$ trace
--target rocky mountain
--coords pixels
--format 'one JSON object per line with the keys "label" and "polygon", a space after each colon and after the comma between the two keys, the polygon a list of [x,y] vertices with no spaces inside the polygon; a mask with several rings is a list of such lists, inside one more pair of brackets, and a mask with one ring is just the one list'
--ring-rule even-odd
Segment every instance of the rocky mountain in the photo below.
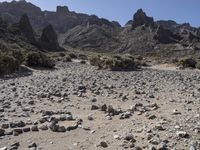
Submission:
{"label": "rocky mountain", "polygon": [[87,24],[94,25],[105,25],[113,27],[120,27],[119,23],[115,22],[111,22],[105,19],[101,19],[94,15],[80,14],[70,11],[69,10],[67,6],[58,6],[56,12],[48,11],[43,11],[38,7],[24,0],[19,1],[5,2],[0,3],[0,13],[2,17],[10,22],[18,22],[18,21],[23,14],[27,14],[29,16],[31,24],[36,31],[40,31],[49,24],[53,24],[52,25],[58,33],[64,33],[68,30],[78,25],[89,25]]}
{"label": "rocky mountain", "polygon": [[[55,12],[51,11],[43,11],[38,7],[24,0],[19,1],[13,1],[9,3],[7,2],[0,3],[0,13],[3,19],[7,20],[9,22],[17,22],[23,14],[27,14],[30,20],[30,24],[26,21],[27,25],[31,24],[36,32],[25,36],[34,41],[33,34],[42,35],[39,39],[39,46],[43,46],[50,51],[54,50],[58,50],[57,38],[64,47],[82,50],[89,50],[99,52],[103,52],[126,53],[126,52],[145,55],[153,55],[157,54],[162,55],[166,54],[172,56],[184,55],[190,53],[198,53],[200,49],[200,29],[191,26],[187,23],[179,24],[174,21],[168,20],[154,21],[154,17],[149,17],[141,8],[133,15],[133,19],[127,22],[127,24],[122,28],[118,22],[112,21],[112,22],[102,18],[98,18],[97,16],[78,13],[69,10],[67,6],[57,6],[57,10]],[[46,26],[50,34],[54,38],[49,38],[48,34],[45,34],[45,30],[43,30]],[[46,42],[54,43],[54,46],[50,46],[50,44],[46,44]],[[51,28],[47,25],[52,24]],[[58,37],[54,35],[57,33]]]}
{"label": "rocky mountain", "polygon": [[111,28],[107,26],[95,26],[87,25],[89,26],[76,27],[68,31],[65,35],[65,40],[64,45],[69,45],[74,48],[77,48],[89,50],[116,52],[124,53],[128,52],[133,54],[152,55],[158,54],[159,55],[165,55],[175,56],[184,55],[189,52],[194,53],[200,49],[199,44],[200,44],[199,37],[199,29],[192,27],[188,24],[184,24],[180,25],[175,22],[171,21],[154,21],[153,17],[147,16],[145,12],[140,8],[134,15],[132,20],[127,23],[125,27],[117,28]]}
{"label": "rocky mountain", "polygon": [[28,23],[28,21],[29,20],[23,19],[27,17],[23,16],[19,23],[13,24],[11,24],[5,21],[1,18],[0,19],[0,52],[5,52],[7,53],[14,50],[23,50],[21,51],[28,50],[38,50],[36,45],[35,45],[31,42],[35,42],[35,39],[33,35],[33,31],[31,27]]}
{"label": "rocky mountain", "polygon": [[40,38],[38,40],[38,37],[32,27],[29,21],[29,19],[27,15],[22,15],[19,22],[17,23],[13,23],[13,24],[6,21],[0,17],[0,52],[3,52],[8,53],[16,50],[25,51],[58,51],[65,50],[61,47],[60,47],[58,42],[57,35],[54,30],[52,26],[50,25],[43,29],[43,32]]}
{"label": "rocky mountain", "polygon": [[134,29],[139,26],[143,25],[150,26],[154,24],[154,20],[153,17],[148,17],[145,12],[144,13],[142,9],[140,9],[134,14],[132,24],[132,28]]}

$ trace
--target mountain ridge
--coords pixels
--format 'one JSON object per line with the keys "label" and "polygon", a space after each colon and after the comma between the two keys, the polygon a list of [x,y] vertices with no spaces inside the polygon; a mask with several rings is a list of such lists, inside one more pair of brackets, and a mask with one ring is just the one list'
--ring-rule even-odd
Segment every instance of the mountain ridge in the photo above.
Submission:
{"label": "mountain ridge", "polygon": [[[60,43],[63,47],[68,48],[93,51],[98,52],[129,53],[138,54],[142,54],[155,53],[157,54],[173,52],[179,50],[188,50],[196,51],[200,50],[200,29],[191,26],[188,23],[180,24],[170,20],[166,21],[165,20],[155,21],[153,17],[149,17],[142,9],[138,9],[138,10],[133,16],[132,20],[128,21],[126,25],[122,27],[118,22],[112,21],[112,22],[106,19],[97,17],[96,15],[89,15],[81,13],[77,13],[69,10],[68,6],[57,6],[56,11],[43,11],[38,7],[24,0],[17,2],[18,1],[6,2],[0,3],[0,12],[1,16],[9,22],[13,22],[18,21],[23,14],[27,14],[30,20],[30,22],[37,34],[37,35],[41,35],[44,28],[50,24],[51,24],[57,33]],[[62,40],[59,39],[62,37]]]}

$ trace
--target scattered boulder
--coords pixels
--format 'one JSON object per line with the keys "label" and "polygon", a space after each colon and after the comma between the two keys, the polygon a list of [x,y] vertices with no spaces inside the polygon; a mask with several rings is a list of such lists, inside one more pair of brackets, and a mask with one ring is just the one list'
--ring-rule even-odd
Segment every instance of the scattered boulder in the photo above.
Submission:
{"label": "scattered boulder", "polygon": [[177,131],[176,133],[177,137],[182,138],[188,138],[189,136],[189,134],[187,132],[183,131]]}
{"label": "scattered boulder", "polygon": [[31,131],[39,131],[38,127],[39,126],[35,125],[31,127]]}
{"label": "scattered boulder", "polygon": [[23,127],[23,132],[29,132],[31,130],[30,127],[25,127],[24,129]]}
{"label": "scattered boulder", "polygon": [[36,149],[37,145],[37,144],[33,142],[32,144],[31,142],[28,146],[28,148],[32,148],[35,147]]}
{"label": "scattered boulder", "polygon": [[48,130],[48,126],[46,125],[42,125],[38,128],[41,130]]}
{"label": "scattered boulder", "polygon": [[73,120],[73,116],[69,114],[61,114],[59,120],[62,121],[66,121],[67,120],[68,121]]}
{"label": "scattered boulder", "polygon": [[108,146],[108,145],[105,141],[101,141],[99,145],[100,146],[104,148],[107,148]]}
{"label": "scattered boulder", "polygon": [[78,124],[77,123],[71,126],[69,126],[65,129],[68,131],[74,130],[78,128]]}
{"label": "scattered boulder", "polygon": [[105,111],[104,112],[107,110],[107,106],[108,105],[104,104],[101,106],[101,111]]}
{"label": "scattered boulder", "polygon": [[99,109],[99,107],[95,105],[92,105],[91,108],[91,110],[95,110]]}
{"label": "scattered boulder", "polygon": [[14,150],[19,148],[18,147],[20,146],[20,143],[18,142],[16,142],[10,145],[10,150]]}
{"label": "scattered boulder", "polygon": [[124,140],[125,140],[129,141],[134,139],[134,137],[132,133],[128,133],[124,135]]}
{"label": "scattered boulder", "polygon": [[5,135],[5,130],[4,129],[0,129],[0,137]]}
{"label": "scattered boulder", "polygon": [[66,132],[66,128],[63,126],[59,126],[57,130],[59,132]]}
{"label": "scattered boulder", "polygon": [[13,134],[14,136],[18,136],[18,135],[23,133],[23,130],[20,128],[16,128],[14,129],[13,130]]}
{"label": "scattered boulder", "polygon": [[9,128],[9,124],[8,124],[5,123],[0,126],[4,129],[5,129]]}
{"label": "scattered boulder", "polygon": [[50,123],[49,128],[52,130],[50,131],[57,132],[59,128],[59,125],[56,124],[59,123],[55,120],[54,120]]}

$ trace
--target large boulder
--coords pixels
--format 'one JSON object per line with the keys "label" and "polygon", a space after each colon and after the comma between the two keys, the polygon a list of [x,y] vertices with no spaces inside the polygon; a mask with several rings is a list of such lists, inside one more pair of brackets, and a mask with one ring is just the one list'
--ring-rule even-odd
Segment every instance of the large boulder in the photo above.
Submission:
{"label": "large boulder", "polygon": [[132,27],[134,29],[139,26],[144,25],[148,25],[146,26],[151,25],[155,22],[154,21],[153,17],[148,17],[145,12],[141,9],[140,9],[134,14],[133,18]]}
{"label": "large boulder", "polygon": [[19,22],[19,28],[21,33],[27,38],[29,42],[34,43],[36,42],[34,35],[34,31],[30,23],[28,16],[25,14],[23,15],[22,16]]}
{"label": "large boulder", "polygon": [[40,46],[45,49],[49,51],[57,51],[61,50],[61,48],[58,43],[58,40],[56,32],[55,33],[53,26],[51,25],[47,25],[49,26],[46,26],[43,30],[42,34],[39,40]]}

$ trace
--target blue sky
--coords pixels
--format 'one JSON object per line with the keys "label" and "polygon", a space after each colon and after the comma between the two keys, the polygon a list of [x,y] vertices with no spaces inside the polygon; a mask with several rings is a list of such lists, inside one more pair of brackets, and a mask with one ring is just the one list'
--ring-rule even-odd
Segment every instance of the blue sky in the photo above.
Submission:
{"label": "blue sky", "polygon": [[100,17],[106,18],[110,20],[114,20],[120,22],[120,24],[124,25],[128,20],[132,19],[133,14],[137,11],[137,9],[141,8],[150,16],[154,17],[155,20],[161,20],[159,19],[168,20],[174,20],[180,23],[188,22],[192,25],[198,27],[200,27],[200,0],[26,0],[42,8],[42,10],[56,10],[56,6],[59,5],[65,5],[69,7],[69,9],[78,12],[90,14],[94,14]]}

